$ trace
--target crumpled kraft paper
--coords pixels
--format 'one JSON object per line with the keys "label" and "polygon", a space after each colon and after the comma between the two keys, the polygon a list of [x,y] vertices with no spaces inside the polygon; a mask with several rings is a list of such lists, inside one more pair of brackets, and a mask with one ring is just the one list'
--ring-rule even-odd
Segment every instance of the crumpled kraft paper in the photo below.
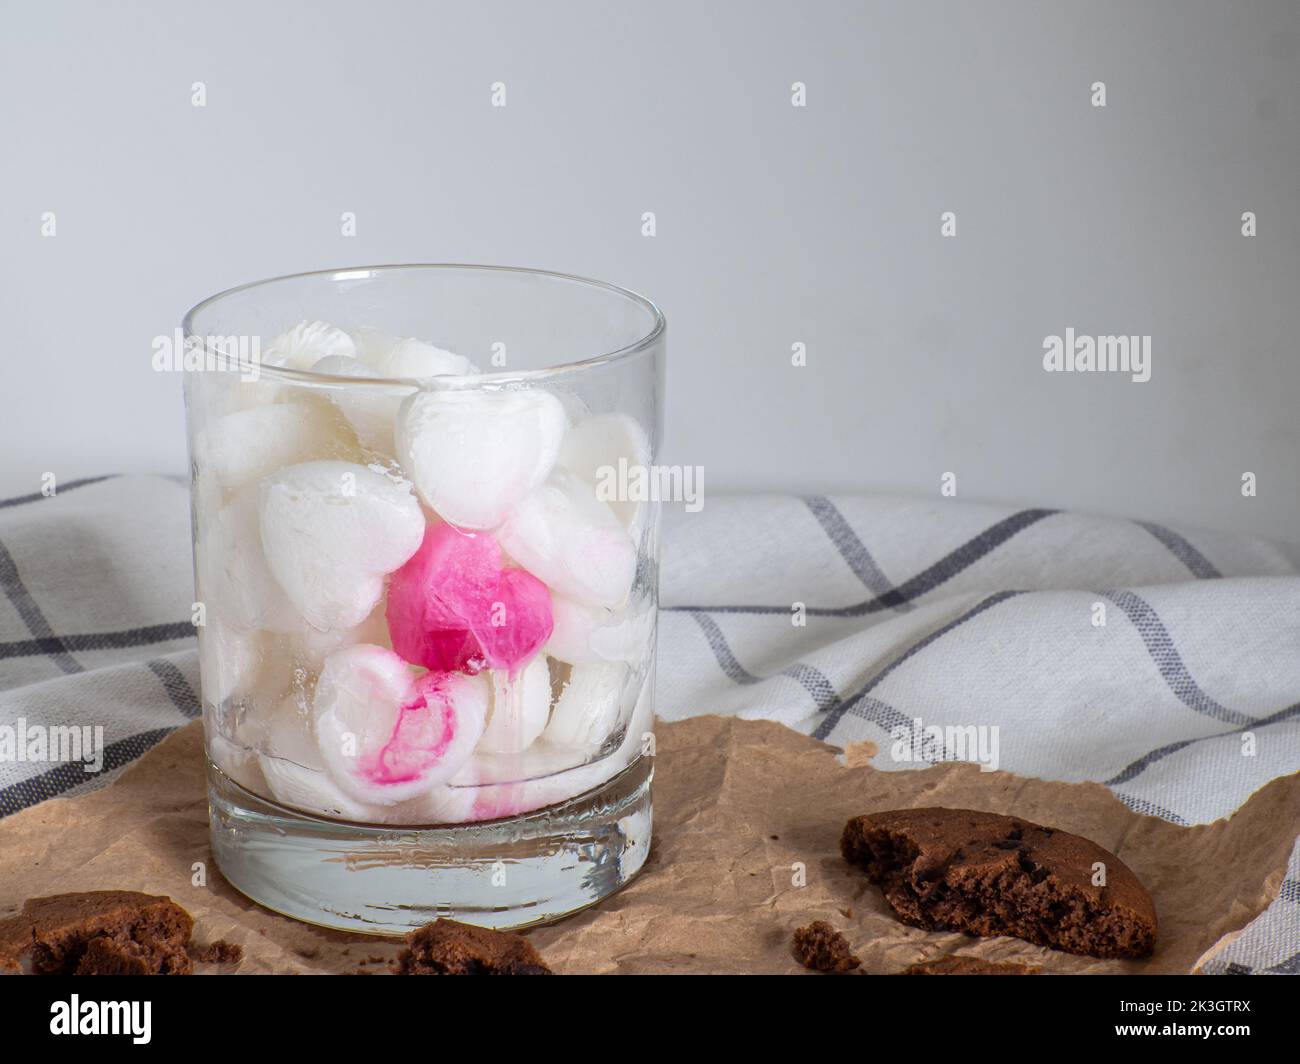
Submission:
{"label": "crumpled kraft paper", "polygon": [[[800,971],[789,952],[792,931],[816,918],[844,931],[868,974],[895,973],[909,964],[951,952],[1041,965],[1047,972],[1190,972],[1268,905],[1276,894],[1300,823],[1300,773],[1262,787],[1231,819],[1189,828],[1134,813],[1098,784],[1062,784],[980,771],[975,765],[947,764],[919,771],[879,772],[864,763],[871,751],[851,748],[845,754],[775,723],[706,717],[658,726],[653,850],[644,871],[622,892],[581,913],[529,934],[557,973],[783,973]],[[893,918],[880,893],[838,855],[839,832],[850,815],[920,804],[965,807],[1009,813],[1089,837],[1127,862],[1153,895],[1160,923],[1156,953],[1144,962],[1099,961],[1062,954],[1007,938],[987,939],[908,928]],[[264,910],[225,883],[209,856],[201,728],[196,722],[163,741],[108,787],[77,799],[54,799],[0,821],[0,918],[17,912],[27,897],[78,890],[129,889],[170,895],[196,916],[196,943],[225,939],[245,947],[238,967],[199,966],[198,971],[306,973],[384,972],[400,942],[316,928]]]}

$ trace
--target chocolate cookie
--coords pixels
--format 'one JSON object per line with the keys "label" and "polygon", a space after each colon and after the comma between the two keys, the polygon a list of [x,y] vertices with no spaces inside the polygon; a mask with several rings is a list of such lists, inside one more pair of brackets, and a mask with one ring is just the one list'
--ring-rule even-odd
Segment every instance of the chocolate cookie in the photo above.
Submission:
{"label": "chocolate cookie", "polygon": [[798,928],[793,935],[792,952],[796,960],[805,967],[818,971],[842,973],[858,968],[861,962],[852,952],[845,936],[824,921],[815,921],[807,927]]}
{"label": "chocolate cookie", "polygon": [[548,975],[552,973],[530,942],[521,935],[488,929],[440,918],[412,932],[407,937],[407,946],[397,958],[396,975]]}
{"label": "chocolate cookie", "polygon": [[1037,975],[1041,973],[1041,968],[1017,963],[988,961],[978,958],[959,955],[947,955],[936,959],[911,965],[903,971],[903,975]]}
{"label": "chocolate cookie", "polygon": [[30,952],[32,974],[100,975],[104,974],[187,975],[193,968],[187,950],[194,919],[170,898],[129,891],[96,891],[34,898],[25,902],[21,914],[0,922],[0,968],[19,969],[22,956]]}
{"label": "chocolate cookie", "polygon": [[[847,822],[840,842],[844,859],[863,868],[902,921],[929,930],[957,930],[983,936],[1008,935],[1067,952],[1103,958],[1138,958],[1152,953],[1157,923],[1153,902],[1137,878],[1122,861],[1087,839],[1009,816],[968,810],[926,808],[889,811],[857,817]],[[1093,885],[1096,865],[1104,866],[1105,886]]]}

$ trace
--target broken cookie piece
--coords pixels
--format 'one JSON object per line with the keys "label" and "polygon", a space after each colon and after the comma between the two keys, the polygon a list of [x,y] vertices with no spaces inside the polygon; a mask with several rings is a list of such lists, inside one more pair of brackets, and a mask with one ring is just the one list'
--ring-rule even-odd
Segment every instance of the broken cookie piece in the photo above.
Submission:
{"label": "broken cookie piece", "polygon": [[223,940],[217,940],[204,947],[191,950],[193,959],[201,963],[221,964],[231,964],[240,962],[243,957],[243,949],[241,945]]}
{"label": "broken cookie piece", "polygon": [[31,974],[122,975],[188,975],[193,968],[187,949],[194,922],[189,913],[169,898],[130,891],[95,891],[28,899],[19,915],[0,922],[0,968],[19,970],[24,954],[30,956]]}
{"label": "broken cookie piece", "polygon": [[818,971],[840,973],[848,972],[859,967],[861,962],[853,953],[845,936],[825,921],[815,921],[808,926],[799,928],[793,933],[792,952],[796,960],[804,967]]}
{"label": "broken cookie piece", "polygon": [[1153,952],[1158,920],[1151,899],[1133,872],[1118,858],[1087,839],[1013,817],[970,810],[925,808],[889,811],[854,818],[846,824],[840,843],[844,859],[862,868],[903,922],[929,930],[957,930],[983,936],[1008,935],[1071,953],[1104,958],[1140,958]]}
{"label": "broken cookie piece", "polygon": [[959,955],[948,955],[934,959],[914,964],[905,969],[902,974],[907,975],[1036,975],[1041,974],[1042,968],[1011,962],[996,962],[974,957]]}
{"label": "broken cookie piece", "polygon": [[446,919],[440,919],[411,932],[406,938],[407,946],[396,959],[395,975],[548,975],[553,974],[529,941],[521,935],[474,926]]}

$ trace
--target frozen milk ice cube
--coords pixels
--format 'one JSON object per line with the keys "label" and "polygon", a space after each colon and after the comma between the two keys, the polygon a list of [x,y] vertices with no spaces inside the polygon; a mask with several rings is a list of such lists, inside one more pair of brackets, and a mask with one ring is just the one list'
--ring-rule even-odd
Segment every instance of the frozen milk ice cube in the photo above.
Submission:
{"label": "frozen milk ice cube", "polygon": [[592,487],[567,470],[557,469],[546,483],[538,487],[512,509],[497,534],[502,547],[520,565],[550,587],[555,594],[585,605],[615,607],[625,601],[635,578],[637,561],[635,544],[608,506],[595,498]]}
{"label": "frozen milk ice cube", "polygon": [[309,322],[303,321],[276,337],[261,353],[261,360],[264,365],[298,370],[307,370],[323,357],[332,355],[355,356],[356,346],[352,338],[346,332],[319,321]]}
{"label": "frozen milk ice cube", "polygon": [[474,801],[474,791],[438,786],[414,799],[388,806],[358,801],[343,792],[326,771],[312,728],[310,710],[301,707],[293,697],[284,699],[265,724],[266,738],[262,752],[252,752],[252,772],[266,784],[248,787],[256,793],[268,792],[279,802],[317,815],[360,822],[394,824],[428,824],[461,822],[469,817]]}
{"label": "frozen milk ice cube", "polygon": [[192,408],[206,411],[211,422],[221,415],[272,403],[286,396],[286,387],[259,372],[250,377],[248,373],[225,372],[194,375],[189,384]]}
{"label": "frozen milk ice cube", "polygon": [[[321,359],[312,366],[313,372],[334,376],[374,380],[477,374],[478,370],[466,358],[415,339],[403,339],[372,329],[358,330],[356,356],[332,355]],[[350,423],[364,447],[385,454],[394,453],[394,427],[405,394],[400,387],[357,386],[331,388],[328,394]]]}
{"label": "frozen milk ice cube", "polygon": [[[261,366],[301,371],[310,369],[317,360],[331,355],[350,356],[355,354],[355,346],[348,334],[325,323],[303,321],[263,345],[252,361]],[[227,413],[275,403],[295,394],[293,388],[275,379],[273,373],[262,373],[241,365],[238,373],[205,374],[203,384],[190,383],[196,391],[198,405],[214,413]]]}
{"label": "frozen milk ice cube", "polygon": [[329,415],[329,407],[307,402],[285,402],[253,407],[220,416],[200,433],[196,441],[196,455],[201,469],[205,469],[223,488],[234,489],[284,466],[314,458],[339,457],[342,450],[337,440],[338,426]]}
{"label": "frozen milk ice cube", "polygon": [[612,622],[617,616],[616,612],[605,607],[583,605],[558,595],[552,595],[553,630],[544,652],[556,660],[574,665],[599,662],[603,660],[590,645],[590,638],[597,629]]}
{"label": "frozen milk ice cube", "polygon": [[589,415],[590,409],[584,398],[569,388],[548,384],[548,388],[559,400],[563,406],[570,424],[577,424]]}
{"label": "frozen milk ice cube", "polygon": [[232,741],[217,733],[212,733],[208,735],[207,746],[210,759],[226,776],[253,793],[264,793],[267,787],[261,770],[257,751]]}
{"label": "frozen milk ice cube", "polygon": [[397,344],[401,338],[383,330],[371,327],[359,327],[351,331],[355,346],[355,356],[373,368],[376,362]]}
{"label": "frozen milk ice cube", "polygon": [[597,627],[589,636],[588,645],[601,660],[635,664],[646,659],[651,651],[655,636],[656,614],[649,601],[633,605],[614,618],[611,623]]}
{"label": "frozen milk ice cube", "polygon": [[424,501],[446,521],[468,529],[494,529],[512,508],[547,477],[554,464],[568,423],[561,403],[547,391],[532,388],[500,390],[419,391],[406,399],[399,413],[396,440],[399,461]]}
{"label": "frozen milk ice cube", "polygon": [[218,707],[234,696],[253,696],[257,691],[257,680],[273,637],[261,631],[239,629],[214,616],[197,629],[199,639],[201,688],[204,701]]}
{"label": "frozen milk ice cube", "polygon": [[208,526],[200,531],[200,600],[207,605],[209,615],[243,629],[259,629],[275,632],[291,631],[302,621],[272,574],[262,546],[259,485],[253,483],[237,490]]}
{"label": "frozen milk ice cube", "polygon": [[371,363],[383,378],[423,378],[448,375],[471,375],[477,372],[471,362],[463,356],[436,347],[416,339],[403,339]]}
{"label": "frozen milk ice cube", "polygon": [[423,514],[408,486],[357,464],[321,460],[288,467],[261,481],[261,538],[269,568],[279,586],[310,625],[322,630],[349,629],[363,622],[382,598],[385,574],[398,569],[418,548],[426,528]]}
{"label": "frozen milk ice cube", "polygon": [[654,636],[655,615],[649,601],[632,603],[620,610],[586,606],[556,595],[552,597],[553,630],[544,652],[553,659],[573,665],[612,662],[635,664],[649,656]]}
{"label": "frozen milk ice cube", "polygon": [[[558,460],[559,465],[569,470],[591,485],[609,484],[616,487],[619,483],[620,459],[628,471],[627,476],[635,469],[644,469],[648,475],[651,458],[649,437],[639,423],[626,413],[610,413],[588,417],[574,425],[565,438]],[[646,505],[638,500],[597,497],[608,504],[627,529],[638,529]]]}
{"label": "frozen milk ice cube", "polygon": [[479,786],[451,787],[477,794],[469,819],[483,820],[520,814],[571,799],[606,782],[647,752],[645,737],[653,727],[653,681],[649,677],[642,682],[628,726],[617,749],[609,755],[571,768],[576,752],[550,743],[545,736],[524,754],[530,778],[511,782],[488,782],[499,767],[492,756],[475,756],[455,780],[456,784],[482,782]]}
{"label": "frozen milk ice cube", "polygon": [[[391,389],[362,385],[353,387],[343,386],[332,387],[327,390],[328,396],[351,426],[362,446],[370,450],[392,455],[394,424],[403,397]],[[384,376],[357,357],[336,355],[322,358],[311,367],[313,372],[333,376],[380,380]]]}
{"label": "frozen milk ice cube", "polygon": [[341,649],[327,659],[315,689],[312,708],[317,742],[327,771],[345,793],[360,801],[390,806],[420,795],[445,782],[469,759],[486,723],[490,694],[487,677],[448,673],[428,673],[416,678],[407,664],[393,652],[377,646],[360,645]]}
{"label": "frozen milk ice cube", "polygon": [[382,603],[361,623],[353,628],[322,631],[301,620],[292,631],[285,634],[284,647],[292,657],[295,664],[303,666],[314,672],[319,670],[325,658],[341,647],[363,643],[388,647],[389,636]]}
{"label": "frozen milk ice cube", "polygon": [[564,689],[556,703],[544,733],[546,741],[560,747],[580,749],[597,749],[611,735],[618,723],[623,693],[629,673],[625,664],[605,664],[574,665]]}
{"label": "frozen milk ice cube", "polygon": [[382,379],[382,375],[370,365],[355,355],[328,355],[311,364],[311,372],[323,375],[371,380]]}
{"label": "frozen milk ice cube", "polygon": [[450,375],[477,375],[480,371],[468,358],[415,338],[403,338],[374,328],[362,328],[355,331],[357,356],[373,368],[381,377],[414,379]]}
{"label": "frozen milk ice cube", "polygon": [[471,787],[456,787],[443,784],[436,786],[416,797],[388,807],[378,807],[381,811],[380,819],[389,824],[426,825],[453,824],[461,823],[474,819],[473,812],[477,796],[476,789]]}
{"label": "frozen milk ice cube", "polygon": [[508,754],[518,753],[531,745],[546,728],[551,706],[551,690],[549,669],[544,657],[538,656],[513,679],[506,671],[495,670],[490,673],[493,690],[492,704],[487,726],[476,749],[483,752]]}
{"label": "frozen milk ice cube", "polygon": [[264,747],[258,758],[261,770],[272,796],[283,804],[325,816],[360,821],[374,820],[373,808],[344,793],[327,773],[312,728],[310,714],[292,697],[285,699],[271,711],[265,725]]}

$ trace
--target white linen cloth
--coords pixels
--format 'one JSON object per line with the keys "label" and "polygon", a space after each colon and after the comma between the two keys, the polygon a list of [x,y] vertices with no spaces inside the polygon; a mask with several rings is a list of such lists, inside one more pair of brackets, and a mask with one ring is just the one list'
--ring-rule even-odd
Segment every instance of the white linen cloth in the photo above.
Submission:
{"label": "white linen cloth", "polygon": [[[1048,779],[1101,781],[1132,809],[1186,825],[1227,816],[1269,779],[1300,770],[1300,567],[1295,550],[1239,535],[1176,531],[1160,525],[1054,511],[875,496],[836,497],[711,496],[699,514],[668,508],[663,529],[657,711],[667,721],[710,712],[776,720],[837,745],[866,738],[880,747],[876,767],[902,770],[953,757],[991,761],[1005,771]],[[193,596],[187,486],[169,478],[105,477],[64,484],[51,498],[38,493],[0,502],[0,726],[103,726],[103,770],[89,775],[83,763],[0,759],[0,817],[55,795],[72,795],[102,785],[171,730],[200,715],[197,653],[189,620]],[[1277,900],[1214,964],[1221,971],[1300,974],[1300,854],[1296,851]],[[1294,839],[1300,824],[1276,825]]]}

